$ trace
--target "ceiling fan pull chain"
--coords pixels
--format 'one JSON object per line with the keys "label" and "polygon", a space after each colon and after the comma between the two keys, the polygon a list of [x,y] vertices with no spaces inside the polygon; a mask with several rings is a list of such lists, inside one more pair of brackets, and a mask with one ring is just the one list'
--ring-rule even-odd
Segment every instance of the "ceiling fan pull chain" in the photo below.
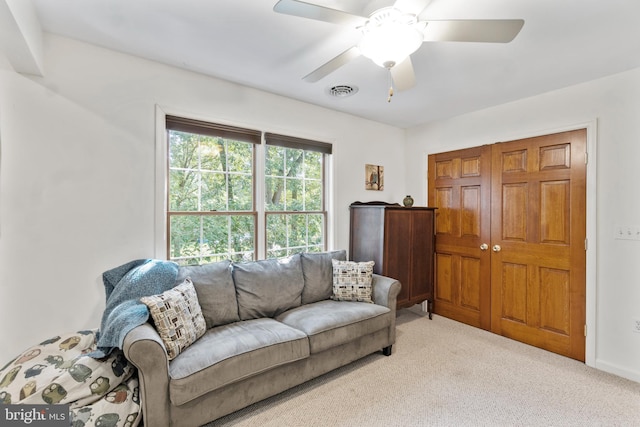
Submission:
{"label": "ceiling fan pull chain", "polygon": [[387,68],[388,72],[389,89],[387,101],[389,104],[391,101],[391,99],[394,93],[393,86],[393,81],[391,73],[391,67]]}

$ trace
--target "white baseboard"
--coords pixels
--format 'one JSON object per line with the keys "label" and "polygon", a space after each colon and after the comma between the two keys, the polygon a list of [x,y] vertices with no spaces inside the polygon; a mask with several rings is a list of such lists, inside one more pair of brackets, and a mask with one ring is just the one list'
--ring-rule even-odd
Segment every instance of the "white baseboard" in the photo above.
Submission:
{"label": "white baseboard", "polygon": [[595,368],[618,376],[640,383],[640,372],[635,371],[620,367],[614,364],[609,363],[601,360],[596,360]]}

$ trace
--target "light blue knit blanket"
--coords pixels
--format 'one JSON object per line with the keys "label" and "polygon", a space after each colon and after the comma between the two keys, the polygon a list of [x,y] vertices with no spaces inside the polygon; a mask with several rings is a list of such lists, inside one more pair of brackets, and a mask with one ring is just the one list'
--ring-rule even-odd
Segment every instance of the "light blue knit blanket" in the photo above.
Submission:
{"label": "light blue knit blanket", "polygon": [[122,348],[125,336],[134,328],[145,323],[149,317],[149,309],[139,301],[141,297],[159,294],[174,287],[179,268],[176,263],[161,260],[147,259],[141,259],[127,263],[103,273],[103,279],[106,295],[106,306],[102,317],[96,350],[88,355],[97,358],[107,357],[115,348]]}

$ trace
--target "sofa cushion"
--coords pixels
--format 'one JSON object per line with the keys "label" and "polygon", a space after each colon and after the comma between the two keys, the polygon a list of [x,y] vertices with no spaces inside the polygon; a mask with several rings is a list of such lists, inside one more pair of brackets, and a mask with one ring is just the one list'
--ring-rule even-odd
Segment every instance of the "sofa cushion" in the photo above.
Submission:
{"label": "sofa cushion", "polygon": [[166,347],[169,361],[173,359],[205,333],[206,325],[199,304],[196,292],[191,281],[188,277],[181,284],[158,295],[143,297],[139,300],[148,307],[156,329]]}
{"label": "sofa cushion", "polygon": [[372,296],[372,280],[374,261],[363,262],[343,261],[334,260],[332,260],[333,272],[333,292],[332,299],[340,301],[356,301],[373,303]]}
{"label": "sofa cushion", "polygon": [[240,319],[245,320],[267,317],[274,317],[287,310],[301,305],[301,295],[304,284],[300,256],[297,254],[287,258],[262,260],[250,262],[233,263],[233,277],[235,285]]}
{"label": "sofa cushion", "polygon": [[173,404],[180,405],[219,388],[281,365],[309,357],[309,346],[307,337],[303,332],[271,319],[266,318],[238,322],[207,330],[206,334],[169,364],[170,386],[170,398]]}
{"label": "sofa cushion", "polygon": [[346,250],[318,253],[302,253],[301,256],[302,269],[304,278],[304,285],[301,298],[302,304],[307,304],[331,298],[333,285],[332,278],[332,259],[346,261]]}
{"label": "sofa cushion", "polygon": [[346,343],[355,339],[391,326],[391,310],[384,306],[359,302],[342,302],[330,300],[323,300],[315,303],[304,305],[288,311],[276,317],[277,320],[287,325],[300,330],[308,335],[310,350],[312,354]]}
{"label": "sofa cushion", "polygon": [[206,324],[207,328],[211,328],[218,325],[222,325],[240,320],[238,314],[236,294],[231,272],[231,262],[226,260],[225,261],[191,266],[180,266],[178,273],[178,281],[182,282],[186,277],[190,277],[198,294],[198,298]]}

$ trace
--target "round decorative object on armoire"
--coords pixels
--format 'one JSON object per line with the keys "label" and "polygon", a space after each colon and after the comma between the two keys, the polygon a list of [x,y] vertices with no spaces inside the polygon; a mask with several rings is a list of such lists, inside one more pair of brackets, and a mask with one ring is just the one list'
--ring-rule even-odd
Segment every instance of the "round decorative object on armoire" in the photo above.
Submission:
{"label": "round decorative object on armoire", "polygon": [[405,207],[412,207],[414,202],[414,199],[409,195],[408,195],[403,199],[403,203]]}

